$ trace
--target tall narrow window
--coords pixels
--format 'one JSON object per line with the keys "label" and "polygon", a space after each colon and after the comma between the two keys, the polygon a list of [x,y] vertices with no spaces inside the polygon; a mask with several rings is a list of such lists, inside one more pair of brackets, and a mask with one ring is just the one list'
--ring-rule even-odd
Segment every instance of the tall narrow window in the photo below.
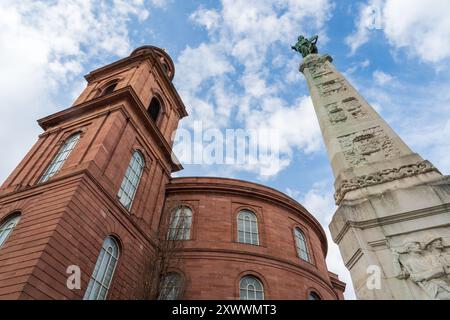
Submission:
{"label": "tall narrow window", "polygon": [[142,155],[139,151],[135,151],[132,156],[131,160],[129,164],[122,182],[118,195],[120,201],[124,207],[130,210],[133,201],[140,181],[145,163]]}
{"label": "tall narrow window", "polygon": [[109,236],[105,240],[98,258],[91,278],[84,296],[84,300],[105,300],[112,280],[119,256],[119,247],[117,241],[113,238]]}
{"label": "tall narrow window", "polygon": [[244,210],[246,211],[241,211],[238,215],[238,220],[237,218],[238,226],[238,242],[243,243],[255,245],[259,245],[258,223],[256,215],[253,212]]}
{"label": "tall narrow window", "polygon": [[246,276],[241,279],[240,284],[240,300],[264,300],[264,289],[262,283],[256,278],[252,276]]}
{"label": "tall narrow window", "polygon": [[320,296],[318,294],[314,292],[310,292],[308,296],[308,300],[321,300]]}
{"label": "tall narrow window", "polygon": [[183,288],[183,281],[181,275],[177,273],[168,273],[163,279],[161,283],[160,292],[158,299],[159,300],[176,300],[180,298]]}
{"label": "tall narrow window", "polygon": [[66,160],[69,156],[72,151],[75,147],[80,138],[80,133],[76,133],[67,139],[64,144],[53,159],[49,166],[44,173],[38,183],[43,183],[47,181],[60,170]]}
{"label": "tall narrow window", "polygon": [[18,223],[20,219],[20,214],[14,214],[6,220],[3,224],[0,224],[0,248],[1,248]]}
{"label": "tall narrow window", "polygon": [[189,240],[191,231],[192,219],[192,212],[190,208],[186,206],[181,206],[176,209],[172,215],[168,232],[168,240]]}
{"label": "tall narrow window", "polygon": [[310,257],[306,241],[304,235],[300,229],[299,228],[295,228],[295,239],[298,256],[303,260],[310,262]]}
{"label": "tall narrow window", "polygon": [[161,108],[159,100],[157,98],[153,98],[148,109],[148,112],[151,118],[156,122]]}

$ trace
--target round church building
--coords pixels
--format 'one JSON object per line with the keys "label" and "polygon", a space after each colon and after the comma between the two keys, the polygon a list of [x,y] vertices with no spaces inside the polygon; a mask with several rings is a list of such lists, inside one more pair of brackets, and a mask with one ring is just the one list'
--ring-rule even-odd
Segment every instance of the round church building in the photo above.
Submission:
{"label": "round church building", "polygon": [[[325,260],[327,252],[327,242],[325,233],[318,221],[300,204],[286,195],[269,187],[239,180],[207,177],[194,177],[190,178],[172,178],[166,189],[165,214],[170,216],[169,236],[172,230],[182,230],[175,236],[182,243],[179,249],[181,259],[169,274],[171,291],[168,298],[194,300],[198,299],[287,300],[343,299],[345,284],[334,274],[328,271]],[[182,227],[173,226],[181,222]]]}

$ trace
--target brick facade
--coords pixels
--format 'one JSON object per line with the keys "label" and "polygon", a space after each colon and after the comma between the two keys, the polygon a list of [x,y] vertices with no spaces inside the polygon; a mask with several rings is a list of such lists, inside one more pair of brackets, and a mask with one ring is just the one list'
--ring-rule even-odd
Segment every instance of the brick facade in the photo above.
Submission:
{"label": "brick facade", "polygon": [[[163,213],[167,214],[172,203],[185,202],[193,209],[193,238],[184,243],[181,253],[186,286],[184,299],[237,299],[239,276],[246,272],[257,274],[265,286],[267,299],[304,299],[312,288],[324,299],[341,299],[344,286],[335,275],[329,273],[325,264],[326,240],[323,230],[315,219],[297,203],[275,190],[241,181],[207,178],[171,179],[171,174],[182,169],[171,158],[172,134],[178,126],[178,121],[187,115],[183,104],[171,81],[175,72],[172,60],[162,49],[146,46],[137,49],[128,57],[94,71],[86,76],[88,85],[71,107],[38,121],[44,132],[33,147],[0,188],[0,226],[11,214],[20,213],[21,219],[0,250],[0,299],[82,299],[105,237],[112,235],[119,241],[120,256],[108,295],[108,299],[138,299],[146,261],[153,256]],[[137,149],[144,156],[145,165],[132,206],[128,211],[120,202],[117,195],[132,154]],[[236,211],[245,207],[254,211],[260,220],[261,247],[236,244]],[[80,133],[80,138],[73,151],[56,174],[46,182],[39,184],[39,179],[66,140],[74,133]],[[313,258],[313,264],[303,263],[296,255],[292,229],[296,225],[305,230]],[[81,290],[69,290],[66,285],[67,275],[66,270],[72,264],[81,268]],[[161,109],[155,122],[146,111],[153,98],[158,99]],[[116,84],[113,91],[102,95],[102,91],[112,83]]]}

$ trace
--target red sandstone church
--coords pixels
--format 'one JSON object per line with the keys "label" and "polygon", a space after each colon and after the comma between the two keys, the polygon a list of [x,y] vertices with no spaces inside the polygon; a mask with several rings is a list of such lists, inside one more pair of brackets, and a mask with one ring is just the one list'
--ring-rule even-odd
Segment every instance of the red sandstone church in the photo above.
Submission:
{"label": "red sandstone church", "polygon": [[[264,186],[237,180],[213,178],[172,178],[171,174],[182,169],[171,156],[171,135],[177,128],[179,120],[187,116],[185,107],[173,84],[174,64],[166,52],[151,45],[137,49],[128,57],[96,70],[86,76],[87,87],[70,108],[38,121],[44,132],[30,151],[0,188],[0,299],[143,299],[143,283],[146,278],[148,263],[159,254],[161,241],[176,241],[162,234],[177,231],[175,237],[180,246],[175,249],[180,263],[169,267],[161,277],[160,291],[168,293],[165,299],[240,299],[244,300],[281,299],[342,299],[345,286],[326,266],[327,242],[324,231],[316,219],[298,203],[282,193]],[[69,266],[79,267],[80,283],[79,289],[68,286]],[[168,221],[168,228],[164,229],[164,222]]]}

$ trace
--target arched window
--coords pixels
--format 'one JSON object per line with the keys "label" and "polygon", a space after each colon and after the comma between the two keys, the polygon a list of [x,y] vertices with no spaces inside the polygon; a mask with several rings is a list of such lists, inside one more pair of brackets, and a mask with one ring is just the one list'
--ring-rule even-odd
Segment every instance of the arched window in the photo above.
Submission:
{"label": "arched window", "polygon": [[305,261],[310,262],[310,257],[306,241],[304,235],[300,229],[299,228],[295,228],[295,238],[297,253],[300,258]]}
{"label": "arched window", "polygon": [[163,61],[162,60],[161,64],[163,68],[167,75],[169,74],[169,68],[167,64]]}
{"label": "arched window", "polygon": [[120,187],[118,194],[119,200],[123,205],[126,209],[130,210],[133,201],[141,178],[144,166],[145,166],[144,158],[140,151],[135,151],[133,154]]}
{"label": "arched window", "polygon": [[160,103],[158,99],[154,97],[151,101],[151,102],[148,109],[148,113],[152,119],[156,122],[158,118],[158,116],[160,112],[161,107]]}
{"label": "arched window", "polygon": [[112,237],[108,236],[103,243],[103,245],[96,263],[94,269],[93,273],[84,296],[84,300],[105,300],[112,280],[119,256],[119,246],[116,240]]}
{"label": "arched window", "polygon": [[259,245],[258,223],[256,215],[250,211],[244,210],[239,213],[237,218],[238,226],[238,242],[243,243],[255,245]]}
{"label": "arched window", "polygon": [[312,291],[311,291],[308,296],[308,300],[321,300],[320,296],[316,293]]}
{"label": "arched window", "polygon": [[115,89],[117,85],[117,82],[116,82],[109,84],[102,92],[101,94],[102,96],[105,95],[112,93]]}
{"label": "arched window", "polygon": [[264,289],[262,284],[256,277],[250,276],[244,276],[240,281],[240,300],[264,300]]}
{"label": "arched window", "polygon": [[14,214],[7,219],[4,223],[0,224],[0,248],[1,248],[18,223],[20,219],[20,214],[16,213],[18,214]]}
{"label": "arched window", "polygon": [[175,300],[180,299],[183,288],[183,280],[181,275],[177,273],[168,273],[162,280],[158,300]]}
{"label": "arched window", "polygon": [[80,133],[76,133],[68,138],[55,156],[50,164],[44,173],[38,183],[43,183],[47,181],[60,170],[66,160],[69,156],[72,151],[75,147],[80,138]]}
{"label": "arched window", "polygon": [[170,224],[168,232],[168,240],[189,240],[191,231],[192,219],[192,212],[190,208],[186,206],[179,206],[173,213],[171,217]]}

